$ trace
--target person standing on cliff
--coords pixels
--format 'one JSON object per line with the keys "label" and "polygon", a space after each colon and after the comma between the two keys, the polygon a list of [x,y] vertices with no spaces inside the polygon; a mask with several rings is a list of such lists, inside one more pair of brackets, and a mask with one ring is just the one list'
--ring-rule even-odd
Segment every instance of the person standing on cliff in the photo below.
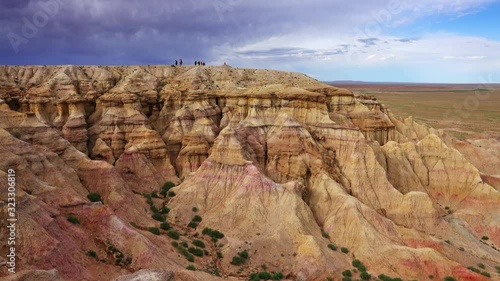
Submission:
{"label": "person standing on cliff", "polygon": [[178,61],[176,59],[175,61],[175,66],[179,65],[178,64]]}
{"label": "person standing on cliff", "polygon": [[181,58],[179,62],[180,66],[182,66],[183,62]]}

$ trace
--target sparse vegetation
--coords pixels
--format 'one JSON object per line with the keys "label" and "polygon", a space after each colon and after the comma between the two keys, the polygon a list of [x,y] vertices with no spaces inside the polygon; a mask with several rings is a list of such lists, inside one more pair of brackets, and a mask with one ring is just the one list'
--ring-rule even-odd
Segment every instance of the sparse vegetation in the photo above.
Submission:
{"label": "sparse vegetation", "polygon": [[337,246],[336,246],[333,244],[328,244],[328,248],[329,248],[334,251],[337,251]]}
{"label": "sparse vegetation", "polygon": [[191,221],[194,222],[201,222],[202,221],[202,217],[198,215],[197,215],[193,217]]}
{"label": "sparse vegetation", "polygon": [[466,250],[462,247],[459,247],[460,252],[461,251],[465,251]]}
{"label": "sparse vegetation", "polygon": [[196,239],[194,240],[193,241],[193,245],[194,245],[201,248],[205,248],[205,245],[203,241]]}
{"label": "sparse vegetation", "polygon": [[130,222],[129,224],[133,227],[138,229],[140,227],[134,222]]}
{"label": "sparse vegetation", "polygon": [[171,230],[167,232],[167,236],[168,236],[173,239],[176,240],[180,238],[180,235],[178,231],[176,230]]}
{"label": "sparse vegetation", "polygon": [[362,272],[361,272],[360,276],[362,280],[370,280],[371,278],[371,276],[368,272],[364,271]]}
{"label": "sparse vegetation", "polygon": [[245,263],[248,258],[248,253],[245,249],[244,251],[240,252],[235,256],[233,257],[231,262],[229,263],[237,266],[242,264]]}
{"label": "sparse vegetation", "polygon": [[197,207],[193,207],[192,210],[194,212],[198,212],[198,208]]}
{"label": "sparse vegetation", "polygon": [[67,218],[68,221],[73,224],[80,224],[80,223],[79,219],[72,215],[68,215]]}
{"label": "sparse vegetation", "polygon": [[173,197],[177,195],[176,194],[174,191],[169,191],[168,194],[169,197]]}
{"label": "sparse vegetation", "polygon": [[218,239],[220,239],[224,238],[224,234],[223,234],[220,232],[207,227],[208,228],[204,228],[202,232],[203,235],[207,235],[211,237],[213,242],[216,243],[217,243]]}
{"label": "sparse vegetation", "polygon": [[361,272],[362,272],[366,271],[366,267],[358,260],[356,259],[352,261],[352,265],[356,268]]}
{"label": "sparse vegetation", "polygon": [[190,265],[185,268],[192,271],[196,271],[196,269],[194,265]]}
{"label": "sparse vegetation", "polygon": [[481,239],[485,241],[489,240],[489,237],[487,236],[482,236],[482,238]]}
{"label": "sparse vegetation", "polygon": [[188,252],[194,255],[199,257],[203,257],[204,253],[202,249],[194,247],[189,247],[188,250]]}
{"label": "sparse vegetation", "polygon": [[161,188],[160,194],[165,198],[168,193],[169,192],[171,188],[175,187],[175,185],[174,183],[169,181],[170,182],[165,182]]}
{"label": "sparse vegetation", "polygon": [[269,272],[265,271],[263,272],[258,273],[258,277],[261,279],[265,280],[269,280],[271,278],[271,274]]}
{"label": "sparse vegetation", "polygon": [[97,254],[95,251],[91,250],[89,250],[88,252],[87,250],[87,255],[94,258],[98,259]]}
{"label": "sparse vegetation", "polygon": [[480,270],[472,266],[468,266],[467,269],[469,269],[471,271],[478,273],[480,273]]}
{"label": "sparse vegetation", "polygon": [[96,193],[89,193],[87,196],[87,199],[88,197],[89,201],[94,202],[101,202],[102,200],[100,194]]}
{"label": "sparse vegetation", "polygon": [[171,229],[171,227],[169,223],[168,222],[164,222],[160,224],[160,228],[163,230],[167,231]]}
{"label": "sparse vegetation", "polygon": [[490,278],[491,278],[491,276],[489,272],[483,271],[479,274],[483,274],[482,275],[487,277]]}
{"label": "sparse vegetation", "polygon": [[342,275],[345,277],[352,277],[352,272],[350,270],[346,270],[342,272]]}
{"label": "sparse vegetation", "polygon": [[349,253],[349,252],[348,248],[344,247],[341,247],[341,252],[346,254]]}
{"label": "sparse vegetation", "polygon": [[159,228],[155,227],[150,227],[149,226],[148,231],[155,235],[160,235],[160,231]]}
{"label": "sparse vegetation", "polygon": [[327,233],[324,231],[322,231],[322,236],[325,238],[329,239],[330,238],[328,234],[329,233]]}
{"label": "sparse vegetation", "polygon": [[162,214],[158,213],[154,213],[152,216],[152,218],[156,220],[161,222],[165,222],[166,218]]}
{"label": "sparse vegetation", "polygon": [[485,269],[486,268],[484,264],[482,263],[478,263],[477,266],[482,269]]}
{"label": "sparse vegetation", "polygon": [[[377,277],[381,280],[384,281],[402,281],[402,279],[400,278],[392,278],[388,276],[385,275],[385,274],[381,274]],[[429,278],[431,279],[434,277],[431,275],[429,275]]]}
{"label": "sparse vegetation", "polygon": [[444,278],[444,281],[456,281],[456,279],[452,277],[448,276]]}

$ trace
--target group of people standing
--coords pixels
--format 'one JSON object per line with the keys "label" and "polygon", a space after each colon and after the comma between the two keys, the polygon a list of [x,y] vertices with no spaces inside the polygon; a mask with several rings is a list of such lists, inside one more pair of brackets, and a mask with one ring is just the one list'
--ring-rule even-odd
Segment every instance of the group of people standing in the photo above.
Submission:
{"label": "group of people standing", "polygon": [[[179,66],[177,65],[182,66],[183,64],[183,60],[181,59],[177,60],[175,60],[175,66]],[[195,61],[195,63],[193,64],[203,66],[205,65],[205,62],[201,61]]]}

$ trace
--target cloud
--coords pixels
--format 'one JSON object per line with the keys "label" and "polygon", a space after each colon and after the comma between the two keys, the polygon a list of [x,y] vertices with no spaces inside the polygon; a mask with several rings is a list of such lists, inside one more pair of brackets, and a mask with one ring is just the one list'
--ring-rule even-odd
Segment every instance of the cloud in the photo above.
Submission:
{"label": "cloud", "polygon": [[[157,0],[137,1],[125,0],[4,0],[0,4],[0,64],[140,64],[169,63],[181,57],[186,61],[201,59],[212,63],[233,62],[245,66],[259,65],[259,61],[273,62],[272,68],[299,69],[306,63],[313,68],[315,60],[324,65],[325,60],[352,66],[386,64],[393,62],[417,63],[440,60],[458,64],[459,59],[444,59],[445,56],[456,57],[483,56],[493,60],[499,56],[489,51],[498,45],[485,39],[482,43],[490,45],[490,49],[479,47],[475,37],[468,53],[459,45],[440,45],[445,44],[461,44],[462,40],[446,35],[447,40],[442,40],[430,33],[414,38],[412,34],[404,34],[400,37],[388,36],[387,31],[394,27],[408,24],[431,15],[444,15],[452,17],[480,9],[492,0],[425,0],[419,1],[371,0],[355,0],[346,2],[339,0],[313,0],[309,1],[287,0],[266,1],[260,0],[161,1]],[[45,26],[38,28],[35,36],[28,38],[23,35],[25,20],[33,22],[34,16],[44,11],[40,5],[52,1],[59,1],[60,5],[57,13],[49,18]],[[19,53],[15,52],[7,34],[16,34],[26,39],[19,47]],[[372,54],[378,59],[366,60]],[[440,42],[432,44],[431,39]]]}
{"label": "cloud", "polygon": [[364,43],[364,47],[376,46],[375,45],[377,44],[375,43],[379,41],[379,39],[377,38],[367,38],[363,39],[360,39],[356,40],[362,43]]}

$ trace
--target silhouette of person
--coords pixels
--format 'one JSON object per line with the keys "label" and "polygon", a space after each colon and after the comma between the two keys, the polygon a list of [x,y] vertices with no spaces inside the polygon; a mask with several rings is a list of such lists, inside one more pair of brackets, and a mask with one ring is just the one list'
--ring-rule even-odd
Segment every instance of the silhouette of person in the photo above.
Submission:
{"label": "silhouette of person", "polygon": [[180,66],[182,66],[183,62],[181,58],[180,61]]}
{"label": "silhouette of person", "polygon": [[203,66],[205,66],[205,62],[203,62]]}
{"label": "silhouette of person", "polygon": [[178,64],[178,61],[176,59],[175,61],[175,66],[179,65]]}

